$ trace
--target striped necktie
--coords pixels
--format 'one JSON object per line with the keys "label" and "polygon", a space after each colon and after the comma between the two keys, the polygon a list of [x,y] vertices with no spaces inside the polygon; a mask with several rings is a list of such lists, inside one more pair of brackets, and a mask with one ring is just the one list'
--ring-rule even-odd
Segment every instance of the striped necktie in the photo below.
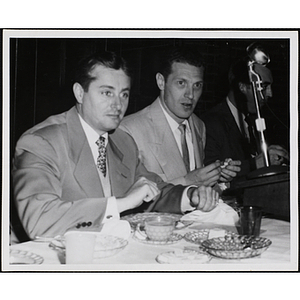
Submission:
{"label": "striped necktie", "polygon": [[181,138],[182,154],[183,159],[187,172],[191,171],[190,170],[190,167],[189,154],[186,139],[186,125],[184,124],[180,124],[178,128],[180,130],[181,134]]}

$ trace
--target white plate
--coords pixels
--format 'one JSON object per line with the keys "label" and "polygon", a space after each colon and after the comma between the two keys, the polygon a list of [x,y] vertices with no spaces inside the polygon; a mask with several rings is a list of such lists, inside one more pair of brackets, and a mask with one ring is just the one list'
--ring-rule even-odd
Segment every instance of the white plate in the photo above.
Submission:
{"label": "white plate", "polygon": [[161,254],[157,256],[156,260],[158,263],[165,264],[201,264],[209,262],[211,258],[212,257],[208,255],[199,251],[187,250],[177,250],[173,251],[167,252]]}
{"label": "white plate", "polygon": [[10,254],[9,263],[12,264],[42,264],[44,260],[42,257],[36,254],[26,251],[19,250],[15,249],[10,249]]}

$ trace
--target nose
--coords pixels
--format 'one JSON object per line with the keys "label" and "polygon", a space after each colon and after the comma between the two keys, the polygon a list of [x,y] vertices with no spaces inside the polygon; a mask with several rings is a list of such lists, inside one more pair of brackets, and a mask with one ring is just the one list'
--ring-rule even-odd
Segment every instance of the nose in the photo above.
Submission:
{"label": "nose", "polygon": [[272,91],[271,85],[269,86],[267,86],[266,91],[266,96],[270,98],[271,98],[273,94]]}
{"label": "nose", "polygon": [[113,98],[111,105],[113,109],[114,108],[118,110],[120,110],[122,106],[121,100],[120,97],[116,96]]}
{"label": "nose", "polygon": [[187,98],[191,100],[193,100],[194,96],[194,92],[193,88],[188,86],[185,91],[185,95],[184,93],[185,98]]}

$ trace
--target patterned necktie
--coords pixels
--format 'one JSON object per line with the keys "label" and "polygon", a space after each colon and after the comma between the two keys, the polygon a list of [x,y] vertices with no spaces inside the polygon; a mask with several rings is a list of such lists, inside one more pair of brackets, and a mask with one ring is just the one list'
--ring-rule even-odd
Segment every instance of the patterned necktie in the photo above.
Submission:
{"label": "patterned necktie", "polygon": [[186,125],[184,124],[180,124],[178,128],[180,130],[181,134],[181,138],[182,154],[183,159],[187,172],[191,171],[190,170],[189,154],[186,139]]}
{"label": "patterned necktie", "polygon": [[104,176],[105,178],[106,174],[106,154],[105,139],[103,136],[99,136],[101,137],[96,141],[97,146],[98,144],[98,149],[99,155],[97,159],[97,166]]}

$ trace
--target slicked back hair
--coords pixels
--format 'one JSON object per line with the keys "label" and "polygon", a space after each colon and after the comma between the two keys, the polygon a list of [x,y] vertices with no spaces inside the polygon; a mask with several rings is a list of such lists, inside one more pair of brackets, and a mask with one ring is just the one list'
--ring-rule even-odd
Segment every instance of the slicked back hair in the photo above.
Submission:
{"label": "slicked back hair", "polygon": [[83,88],[85,92],[87,92],[90,84],[96,78],[92,76],[91,77],[91,73],[96,66],[101,65],[105,67],[117,70],[122,69],[127,76],[131,77],[131,72],[128,64],[126,60],[114,52],[109,52],[106,51],[102,52],[97,52],[79,61],[76,69],[74,78],[74,82],[78,82]]}
{"label": "slicked back hair", "polygon": [[172,70],[172,66],[174,62],[182,63],[186,63],[196,67],[201,67],[205,68],[205,65],[204,60],[200,52],[195,48],[193,48],[189,46],[181,46],[175,47],[170,48],[165,51],[161,57],[160,65],[159,67],[159,71],[164,77],[167,81],[167,77],[171,74]]}

